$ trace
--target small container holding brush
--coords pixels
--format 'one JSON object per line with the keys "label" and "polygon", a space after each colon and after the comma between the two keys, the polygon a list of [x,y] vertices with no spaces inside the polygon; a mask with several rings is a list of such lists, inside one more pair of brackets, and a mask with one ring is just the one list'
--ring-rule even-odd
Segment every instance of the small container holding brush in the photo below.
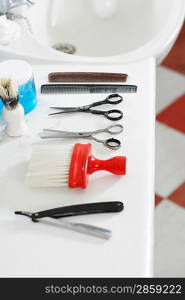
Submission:
{"label": "small container holding brush", "polygon": [[[37,103],[36,91],[33,73],[31,66],[26,62],[22,60],[8,60],[1,63],[0,64],[0,80],[4,78],[12,78],[16,83],[18,88],[19,102],[23,107],[24,109],[24,113],[26,114],[33,110],[35,107]],[[0,114],[2,113],[3,105],[3,101],[0,101]]]}

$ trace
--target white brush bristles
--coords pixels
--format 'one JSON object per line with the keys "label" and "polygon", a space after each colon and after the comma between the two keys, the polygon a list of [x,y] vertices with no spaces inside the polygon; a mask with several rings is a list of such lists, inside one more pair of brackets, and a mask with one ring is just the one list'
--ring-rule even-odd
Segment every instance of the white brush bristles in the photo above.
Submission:
{"label": "white brush bristles", "polygon": [[56,187],[67,186],[68,184],[69,170],[70,166],[73,147],[67,147],[63,148],[62,145],[41,145],[34,147],[32,155],[26,176],[26,184],[30,186],[37,187]]}
{"label": "white brush bristles", "polygon": [[9,78],[4,78],[0,79],[0,97],[4,103],[5,106],[9,109],[14,109],[18,103],[18,87],[16,83],[13,79]]}

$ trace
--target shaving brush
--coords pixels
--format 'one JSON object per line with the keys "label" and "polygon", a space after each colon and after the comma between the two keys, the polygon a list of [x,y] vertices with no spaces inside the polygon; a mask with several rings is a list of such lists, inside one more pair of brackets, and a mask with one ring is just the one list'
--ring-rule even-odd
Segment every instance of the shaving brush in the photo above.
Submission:
{"label": "shaving brush", "polygon": [[2,112],[4,119],[6,122],[5,133],[9,136],[13,137],[22,136],[26,134],[28,130],[27,124],[26,124],[24,116],[24,109],[22,105],[19,102],[18,88],[17,85],[13,79],[9,78],[5,78],[0,80],[0,97],[3,101],[4,105]]}

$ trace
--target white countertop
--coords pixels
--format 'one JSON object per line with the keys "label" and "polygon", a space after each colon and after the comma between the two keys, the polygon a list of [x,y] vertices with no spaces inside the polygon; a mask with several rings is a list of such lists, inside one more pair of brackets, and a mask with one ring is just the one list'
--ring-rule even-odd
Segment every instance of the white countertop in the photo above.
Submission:
{"label": "white countertop", "polygon": [[[103,94],[69,95],[38,95],[38,107],[27,116],[31,136],[6,140],[0,144],[0,159],[1,163],[0,186],[0,277],[138,277],[153,276],[153,222],[154,200],[154,137],[155,115],[155,63],[152,58],[145,61],[124,65],[100,66],[60,65],[34,66],[34,71],[36,83],[39,89],[41,83],[47,83],[47,73],[54,71],[94,71],[121,72],[129,74],[128,83],[138,85],[138,92],[134,94],[123,94],[124,102],[116,107],[122,109],[124,113],[124,118],[116,123],[124,124],[124,131],[120,137],[124,146],[119,150],[115,152],[104,148],[101,144],[93,143],[93,154],[99,158],[107,158],[117,155],[127,155],[127,175],[120,178],[103,172],[91,175],[88,188],[84,190],[72,190],[65,188],[57,188],[37,189],[26,187],[23,182],[33,142],[38,141],[38,134],[44,127],[57,128],[68,130],[85,130],[103,128],[114,123],[102,117],[89,114],[74,114],[51,118],[47,117],[49,105],[59,104],[69,106],[85,104],[104,99],[107,95]],[[14,215],[15,210],[37,211],[67,205],[99,201],[124,201],[125,210],[120,213],[90,215],[70,218],[71,221],[78,221],[107,228],[112,231],[112,238],[106,241],[64,229],[38,223],[33,223],[27,217]],[[70,143],[60,141],[61,145]],[[110,105],[105,107],[110,110]]]}

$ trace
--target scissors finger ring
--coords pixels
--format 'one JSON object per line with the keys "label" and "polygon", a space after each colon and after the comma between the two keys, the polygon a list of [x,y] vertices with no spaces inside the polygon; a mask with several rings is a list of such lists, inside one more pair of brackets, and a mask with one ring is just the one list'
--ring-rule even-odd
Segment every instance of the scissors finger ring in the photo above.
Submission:
{"label": "scissors finger ring", "polygon": [[115,121],[121,120],[123,117],[123,112],[119,110],[113,109],[114,110],[110,110],[104,113],[105,117],[110,120]]}
{"label": "scissors finger ring", "polygon": [[116,150],[120,148],[121,147],[121,143],[118,139],[112,138],[105,140],[104,145],[108,148],[114,150]]}

